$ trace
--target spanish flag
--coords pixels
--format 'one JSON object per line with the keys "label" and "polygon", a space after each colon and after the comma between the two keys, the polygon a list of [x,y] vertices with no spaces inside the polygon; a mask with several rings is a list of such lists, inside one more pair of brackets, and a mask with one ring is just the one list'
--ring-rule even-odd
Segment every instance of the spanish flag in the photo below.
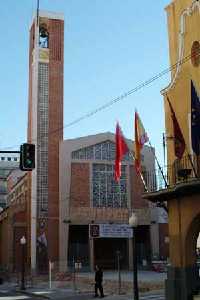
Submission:
{"label": "spanish flag", "polygon": [[141,173],[141,151],[143,147],[143,146],[149,139],[138,114],[136,110],[135,113],[135,167],[136,171],[138,174]]}

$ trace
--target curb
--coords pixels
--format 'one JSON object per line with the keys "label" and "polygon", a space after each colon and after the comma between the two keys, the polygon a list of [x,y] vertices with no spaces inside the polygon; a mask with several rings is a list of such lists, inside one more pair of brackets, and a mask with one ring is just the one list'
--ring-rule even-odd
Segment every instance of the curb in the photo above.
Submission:
{"label": "curb", "polygon": [[24,290],[16,290],[17,293],[22,294],[23,294],[36,297],[38,298],[51,299],[49,296],[42,294],[40,295],[36,294],[33,292],[28,291]]}
{"label": "curb", "polygon": [[[49,299],[53,299],[53,297],[43,294],[37,294],[34,292],[29,291],[25,290],[21,290],[19,289],[15,291],[18,292],[16,293],[23,294],[36,297],[39,298]],[[92,296],[92,293],[78,291],[78,292],[71,294],[69,295],[71,296],[75,296],[78,295],[78,296],[82,295],[86,295],[91,294]],[[66,298],[68,296],[67,293],[66,294],[63,298]],[[63,297],[59,297],[61,298]]]}

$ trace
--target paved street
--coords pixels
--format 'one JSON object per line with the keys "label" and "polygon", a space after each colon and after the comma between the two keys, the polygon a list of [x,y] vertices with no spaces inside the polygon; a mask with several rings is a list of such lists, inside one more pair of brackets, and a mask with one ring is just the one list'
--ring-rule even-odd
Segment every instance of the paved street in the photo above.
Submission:
{"label": "paved street", "polygon": [[139,299],[142,300],[164,300],[165,299],[164,294],[149,294],[141,296],[140,297]]}
{"label": "paved street", "polygon": [[[165,300],[164,295],[163,293],[159,293],[155,292],[156,293],[150,293],[144,294],[139,296],[139,300]],[[96,299],[96,298],[93,297],[93,295],[89,294],[83,294],[79,295],[67,296],[66,299],[69,300],[87,300]],[[105,296],[105,300],[132,300],[133,298],[133,296],[131,295],[107,295],[109,296]],[[98,299],[102,299],[101,298],[97,298]],[[59,299],[58,297],[57,299]]]}
{"label": "paved street", "polygon": [[[23,292],[16,290],[16,286],[8,283],[0,286],[0,300],[10,300],[37,299],[42,300],[40,299],[67,300],[91,300],[95,298],[92,292],[88,293],[89,292],[83,292],[76,294],[72,291],[68,289],[63,289],[49,290],[44,288],[36,289],[27,289]],[[162,290],[154,291],[146,293],[141,293],[139,299],[142,300],[164,300],[164,291]],[[116,294],[109,294],[105,295],[105,300],[132,300],[133,298],[132,294],[124,294],[120,295]],[[99,299],[101,298],[96,298]]]}

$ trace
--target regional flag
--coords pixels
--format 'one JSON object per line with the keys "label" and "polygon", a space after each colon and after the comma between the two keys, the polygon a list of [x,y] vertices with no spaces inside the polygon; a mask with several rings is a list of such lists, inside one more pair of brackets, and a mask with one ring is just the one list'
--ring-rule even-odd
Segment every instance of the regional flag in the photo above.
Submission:
{"label": "regional flag", "polygon": [[185,142],[182,132],[177,119],[174,111],[170,101],[168,97],[167,96],[167,100],[170,108],[172,121],[173,121],[173,132],[174,144],[174,148],[175,156],[179,159],[181,159],[184,153],[186,145]]}
{"label": "regional flag", "polygon": [[191,130],[192,148],[193,150],[196,155],[200,155],[200,103],[198,95],[196,90],[192,81],[191,82]]}
{"label": "regional flag", "polygon": [[143,125],[137,112],[136,110],[135,112],[135,167],[136,171],[138,174],[141,173],[141,151],[145,143],[148,142],[149,139]]}
{"label": "regional flag", "polygon": [[121,175],[121,162],[123,158],[123,157],[129,150],[122,132],[118,122],[117,121],[116,129],[116,133],[115,137],[116,147],[115,164],[115,179],[118,183]]}

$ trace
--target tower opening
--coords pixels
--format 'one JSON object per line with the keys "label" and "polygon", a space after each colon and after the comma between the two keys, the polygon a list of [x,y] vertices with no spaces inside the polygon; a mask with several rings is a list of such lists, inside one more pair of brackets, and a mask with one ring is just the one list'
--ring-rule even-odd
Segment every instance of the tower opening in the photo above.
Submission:
{"label": "tower opening", "polygon": [[39,47],[42,48],[49,48],[49,32],[48,32],[46,24],[41,24],[39,28]]}

